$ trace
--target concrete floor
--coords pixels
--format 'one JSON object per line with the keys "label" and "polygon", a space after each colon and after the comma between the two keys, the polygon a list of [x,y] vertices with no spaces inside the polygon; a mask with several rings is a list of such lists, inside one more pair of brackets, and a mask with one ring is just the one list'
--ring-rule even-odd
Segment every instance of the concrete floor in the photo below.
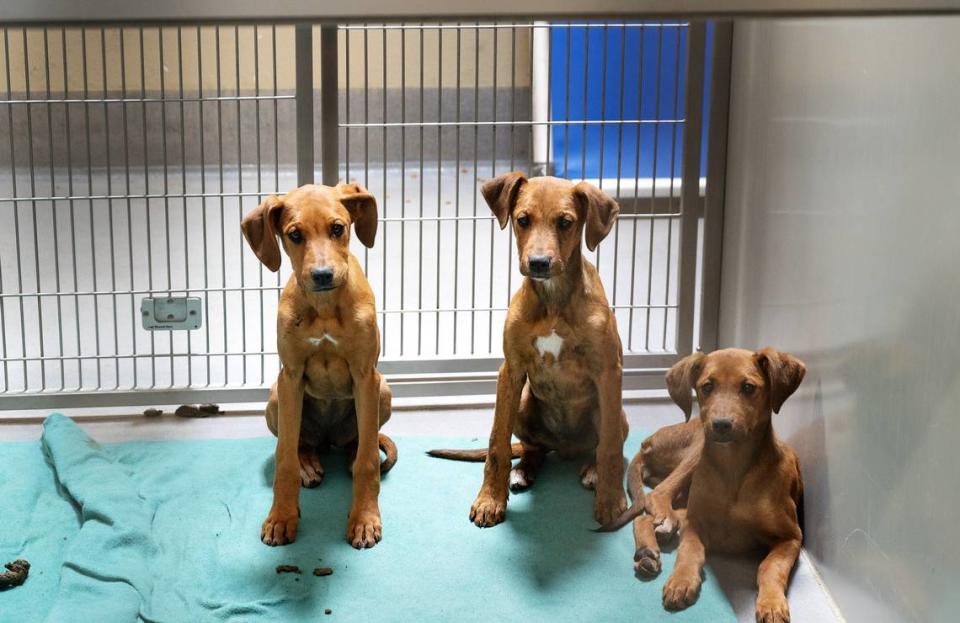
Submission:
{"label": "concrete floor", "polygon": [[[131,409],[116,409],[111,413],[74,410],[70,413],[92,437],[102,442],[116,442],[137,439],[243,438],[269,435],[257,405],[231,405],[235,410],[221,416],[204,419],[183,419],[170,415],[171,409],[165,409],[165,415],[158,418],[124,415]],[[492,412],[491,397],[477,397],[472,408],[417,409],[401,404],[384,430],[394,436],[444,436],[476,439],[477,445],[482,445],[489,434]],[[843,621],[811,560],[804,550],[794,571],[788,595],[793,621],[797,623],[825,623]],[[711,557],[709,561],[740,621],[746,623],[754,622],[757,561],[730,557]],[[678,421],[681,415],[674,405],[664,400],[650,398],[624,406],[632,430],[652,430]],[[34,440],[39,438],[41,430],[40,416],[15,419],[0,419],[0,440]]]}

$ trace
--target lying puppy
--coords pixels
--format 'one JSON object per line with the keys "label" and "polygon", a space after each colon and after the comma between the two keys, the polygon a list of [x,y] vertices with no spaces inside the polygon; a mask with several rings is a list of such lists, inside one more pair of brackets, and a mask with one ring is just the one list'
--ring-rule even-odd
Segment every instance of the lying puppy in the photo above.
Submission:
{"label": "lying puppy", "polygon": [[[700,406],[700,421],[666,427],[644,441],[643,447],[631,463],[628,479],[634,506],[607,529],[626,523],[645,504],[641,480],[665,479],[656,488],[667,486],[666,497],[686,497],[687,510],[680,513],[680,543],[676,565],[663,590],[663,603],[667,609],[682,609],[692,604],[699,594],[706,551],[738,553],[756,549],[768,550],[758,572],[757,622],[789,622],[789,611],[785,593],[787,581],[800,551],[802,535],[798,517],[803,489],[798,459],[793,449],[775,437],[770,417],[799,386],[805,374],[804,364],[790,355],[767,348],[755,353],[739,349],[718,350],[708,355],[694,353],[673,366],[666,377],[670,394],[689,417],[691,406],[691,389],[696,392]],[[660,561],[653,514],[634,519],[637,572],[647,574],[659,573]]]}
{"label": "lying puppy", "polygon": [[[503,521],[509,488],[517,492],[532,485],[547,452],[554,450],[564,457],[586,456],[589,460],[581,475],[582,484],[595,490],[595,517],[601,524],[615,519],[627,506],[622,481],[624,468],[623,445],[628,429],[622,406],[622,350],[616,324],[596,268],[581,256],[581,238],[592,251],[612,228],[619,211],[617,203],[594,186],[550,177],[528,178],[515,171],[486,182],[481,191],[503,229],[512,221],[521,273],[526,277],[511,302],[504,327],[504,362],[499,371],[494,421],[488,451],[434,450],[429,454],[442,458],[486,461],[483,485],[471,509],[470,518],[479,527],[489,527]],[[521,444],[510,445],[511,434],[518,436]],[[519,455],[520,463],[511,470],[511,459]]]}
{"label": "lying puppy", "polygon": [[[299,488],[319,485],[324,475],[318,452],[328,445],[347,447],[356,457],[352,460],[353,502],[348,521],[347,540],[356,548],[373,547],[381,538],[382,529],[378,501],[381,472],[386,472],[396,461],[396,447],[388,437],[378,431],[391,415],[391,391],[376,368],[380,347],[374,296],[360,265],[349,250],[350,224],[365,247],[373,246],[377,228],[377,206],[374,197],[356,183],[333,186],[305,185],[279,198],[271,196],[244,217],[241,228],[247,241],[263,264],[276,273],[281,263],[278,235],[294,269],[280,297],[277,322],[278,351],[282,366],[272,390],[265,414],[269,429],[278,437],[273,505],[261,529],[261,540],[270,546],[294,542],[299,520]],[[386,451],[387,459],[380,465],[379,449]]]}

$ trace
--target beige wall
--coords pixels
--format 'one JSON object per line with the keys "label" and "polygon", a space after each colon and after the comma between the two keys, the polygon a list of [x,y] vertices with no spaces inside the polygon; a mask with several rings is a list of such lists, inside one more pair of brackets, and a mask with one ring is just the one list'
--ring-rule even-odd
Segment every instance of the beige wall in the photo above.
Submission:
{"label": "beige wall", "polygon": [[800,390],[776,418],[775,426],[799,451],[805,479],[805,544],[848,621],[957,621],[960,544],[954,533],[960,508],[957,480],[960,385],[960,245],[956,244],[960,226],[960,19],[954,18],[737,21],[735,32],[721,310],[721,344],[755,348],[770,344],[805,358],[809,372]]}
{"label": "beige wall", "polygon": [[[162,29],[163,58],[159,28],[143,28],[143,69],[141,78],[141,32],[134,28],[107,28],[101,37],[101,29],[49,29],[45,42],[43,29],[27,29],[25,55],[23,31],[17,27],[4,31],[0,37],[0,92],[6,92],[8,62],[10,70],[10,88],[16,97],[26,92],[28,59],[30,90],[34,98],[46,92],[48,75],[51,93],[64,92],[64,57],[67,65],[66,86],[69,93],[82,94],[85,80],[90,96],[120,92],[124,85],[129,93],[160,92],[161,84],[167,94],[174,95],[180,91],[180,59],[182,55],[184,93],[196,93],[201,86],[205,95],[217,93],[217,43],[215,27],[200,27],[189,27],[182,29],[178,52],[178,29],[170,27]],[[348,77],[351,88],[381,88],[383,84],[384,42],[386,46],[386,87],[400,88],[402,63],[405,55],[407,89],[419,89],[421,64],[423,68],[423,88],[450,87],[457,85],[457,30],[429,28],[423,34],[423,61],[420,55],[420,33],[416,30],[368,30],[353,30],[340,32],[340,87],[346,87]],[[274,31],[276,35],[276,79],[278,92],[293,91],[295,84],[294,30],[292,26],[262,26],[255,31],[254,26],[223,26],[220,32],[220,87],[226,93],[236,92],[238,80],[241,92],[253,92],[259,77],[261,93],[272,92],[274,79]],[[515,83],[518,88],[530,85],[530,30],[519,27],[514,48],[512,30],[499,28],[494,45],[494,29],[460,30],[460,80],[463,88],[494,86],[494,49],[496,53],[496,84],[502,88],[511,86],[511,56],[516,60]],[[318,87],[321,66],[319,53],[315,54],[315,83]],[[345,74],[347,41],[350,46],[349,74]],[[314,48],[319,52],[319,27],[315,27]],[[84,68],[84,36],[86,40],[86,72]],[[479,76],[474,72],[479,52]],[[103,68],[104,50],[106,61],[106,77]]]}

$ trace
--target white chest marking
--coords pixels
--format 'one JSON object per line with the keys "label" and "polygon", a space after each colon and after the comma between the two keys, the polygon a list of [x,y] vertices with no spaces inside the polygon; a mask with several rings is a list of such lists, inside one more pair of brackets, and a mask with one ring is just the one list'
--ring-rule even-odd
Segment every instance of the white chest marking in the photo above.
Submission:
{"label": "white chest marking", "polygon": [[534,344],[541,357],[545,357],[547,353],[553,354],[554,359],[558,359],[561,351],[564,340],[554,330],[550,335],[537,337]]}
{"label": "white chest marking", "polygon": [[326,340],[330,341],[335,347],[338,343],[338,341],[327,333],[325,333],[319,337],[311,337],[307,338],[308,343],[314,346],[318,346],[322,344]]}

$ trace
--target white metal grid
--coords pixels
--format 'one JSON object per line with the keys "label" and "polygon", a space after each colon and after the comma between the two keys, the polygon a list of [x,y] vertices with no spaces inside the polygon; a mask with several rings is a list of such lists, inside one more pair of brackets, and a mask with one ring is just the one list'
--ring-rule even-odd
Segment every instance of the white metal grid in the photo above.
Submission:
{"label": "white metal grid", "polygon": [[[274,322],[278,289],[288,273],[273,274],[260,267],[239,236],[239,218],[265,195],[297,186],[297,137],[294,26],[266,25],[235,26],[11,27],[2,29],[0,127],[8,138],[0,181],[0,219],[11,225],[0,231],[0,337],[3,395],[171,388],[264,387],[277,371]],[[455,360],[491,361],[500,356],[501,329],[509,297],[519,283],[511,234],[499,231],[478,193],[478,180],[512,169],[532,170],[547,163],[533,163],[537,126],[546,126],[546,153],[551,153],[552,128],[569,126],[615,128],[619,137],[645,122],[664,127],[672,134],[671,149],[679,150],[684,121],[674,107],[645,120],[639,112],[601,120],[536,118],[529,99],[535,71],[534,31],[588,26],[607,31],[635,29],[655,38],[686,24],[624,23],[351,24],[338,27],[339,177],[361,181],[380,199],[381,228],[375,249],[355,248],[378,297],[385,367],[442,373]],[[614,231],[594,256],[619,322],[627,354],[672,353],[677,349],[681,239],[680,178],[637,175],[632,179],[598,177],[596,183],[621,199],[622,215]],[[168,293],[203,297],[203,328],[193,332],[147,332],[140,329],[139,299]],[[658,46],[657,67],[681,66],[679,37],[670,49]],[[315,47],[311,59],[317,77],[332,68]],[[641,79],[641,88],[660,88],[659,72]],[[324,128],[316,124],[316,153],[323,151]],[[672,94],[674,103],[684,97],[679,79]],[[581,98],[593,97],[586,75]]]}

